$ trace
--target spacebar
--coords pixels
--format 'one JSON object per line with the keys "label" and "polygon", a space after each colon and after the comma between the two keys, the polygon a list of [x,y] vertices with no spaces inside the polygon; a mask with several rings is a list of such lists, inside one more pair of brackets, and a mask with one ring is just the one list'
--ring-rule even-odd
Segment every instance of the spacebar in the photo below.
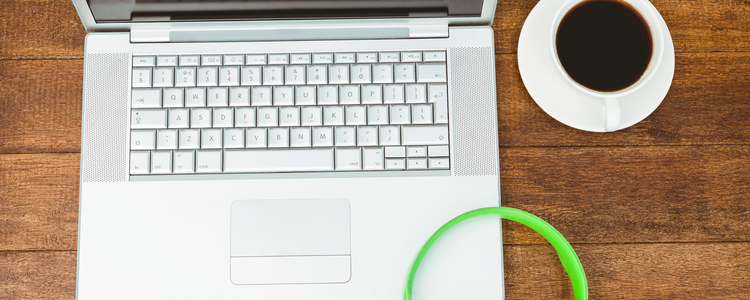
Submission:
{"label": "spacebar", "polygon": [[226,150],[224,160],[224,169],[225,173],[263,172],[293,172],[316,171],[331,171],[334,169],[333,160],[333,148],[329,149],[302,149],[298,150],[276,149],[250,150]]}

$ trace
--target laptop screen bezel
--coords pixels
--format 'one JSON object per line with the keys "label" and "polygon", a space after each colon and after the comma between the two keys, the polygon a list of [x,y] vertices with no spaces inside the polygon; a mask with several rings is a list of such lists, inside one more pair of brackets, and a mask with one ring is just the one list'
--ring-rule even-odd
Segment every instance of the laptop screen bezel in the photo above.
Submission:
{"label": "laptop screen bezel", "polygon": [[249,29],[260,28],[284,28],[293,25],[306,25],[329,28],[346,28],[353,25],[378,26],[384,26],[441,25],[445,26],[458,25],[464,26],[471,25],[491,25],[497,1],[483,0],[481,15],[477,17],[440,17],[418,18],[384,18],[350,19],[306,20],[278,20],[244,21],[240,20],[226,21],[157,21],[101,22],[96,21],[88,4],[87,0],[72,0],[87,32],[128,32],[134,29],[182,29],[230,26],[234,28],[245,28]]}

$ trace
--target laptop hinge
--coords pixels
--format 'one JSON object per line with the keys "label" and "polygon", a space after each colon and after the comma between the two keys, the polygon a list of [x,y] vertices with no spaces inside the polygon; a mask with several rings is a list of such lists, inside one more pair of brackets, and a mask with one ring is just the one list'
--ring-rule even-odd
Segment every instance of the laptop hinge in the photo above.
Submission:
{"label": "laptop hinge", "polygon": [[318,26],[306,28],[268,28],[264,27],[246,28],[217,27],[191,28],[131,28],[130,38],[132,43],[175,42],[221,42],[244,41],[282,41],[305,40],[384,39],[413,38],[431,38],[448,37],[448,24],[439,24],[419,25],[411,24],[409,25],[374,26],[360,26],[343,28],[337,27]]}

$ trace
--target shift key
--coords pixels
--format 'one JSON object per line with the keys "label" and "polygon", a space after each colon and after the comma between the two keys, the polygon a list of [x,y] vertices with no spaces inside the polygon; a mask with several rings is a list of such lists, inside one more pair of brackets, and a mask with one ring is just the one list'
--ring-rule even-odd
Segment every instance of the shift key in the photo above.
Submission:
{"label": "shift key", "polygon": [[448,145],[448,125],[427,125],[425,126],[402,126],[401,130],[402,144],[407,146],[414,145]]}

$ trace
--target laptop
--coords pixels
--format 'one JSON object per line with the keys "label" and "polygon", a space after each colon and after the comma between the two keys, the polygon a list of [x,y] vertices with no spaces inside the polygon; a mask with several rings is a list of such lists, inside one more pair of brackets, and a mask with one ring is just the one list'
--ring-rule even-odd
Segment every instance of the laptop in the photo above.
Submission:
{"label": "laptop", "polygon": [[[482,0],[318,1],[72,0],[88,33],[85,44],[77,284],[76,299],[400,299],[410,264],[427,238],[449,219],[472,209],[500,205],[495,77],[492,23],[496,1]],[[481,219],[464,223],[438,241],[422,263],[414,287],[414,299],[503,299],[501,223],[496,219]]]}

